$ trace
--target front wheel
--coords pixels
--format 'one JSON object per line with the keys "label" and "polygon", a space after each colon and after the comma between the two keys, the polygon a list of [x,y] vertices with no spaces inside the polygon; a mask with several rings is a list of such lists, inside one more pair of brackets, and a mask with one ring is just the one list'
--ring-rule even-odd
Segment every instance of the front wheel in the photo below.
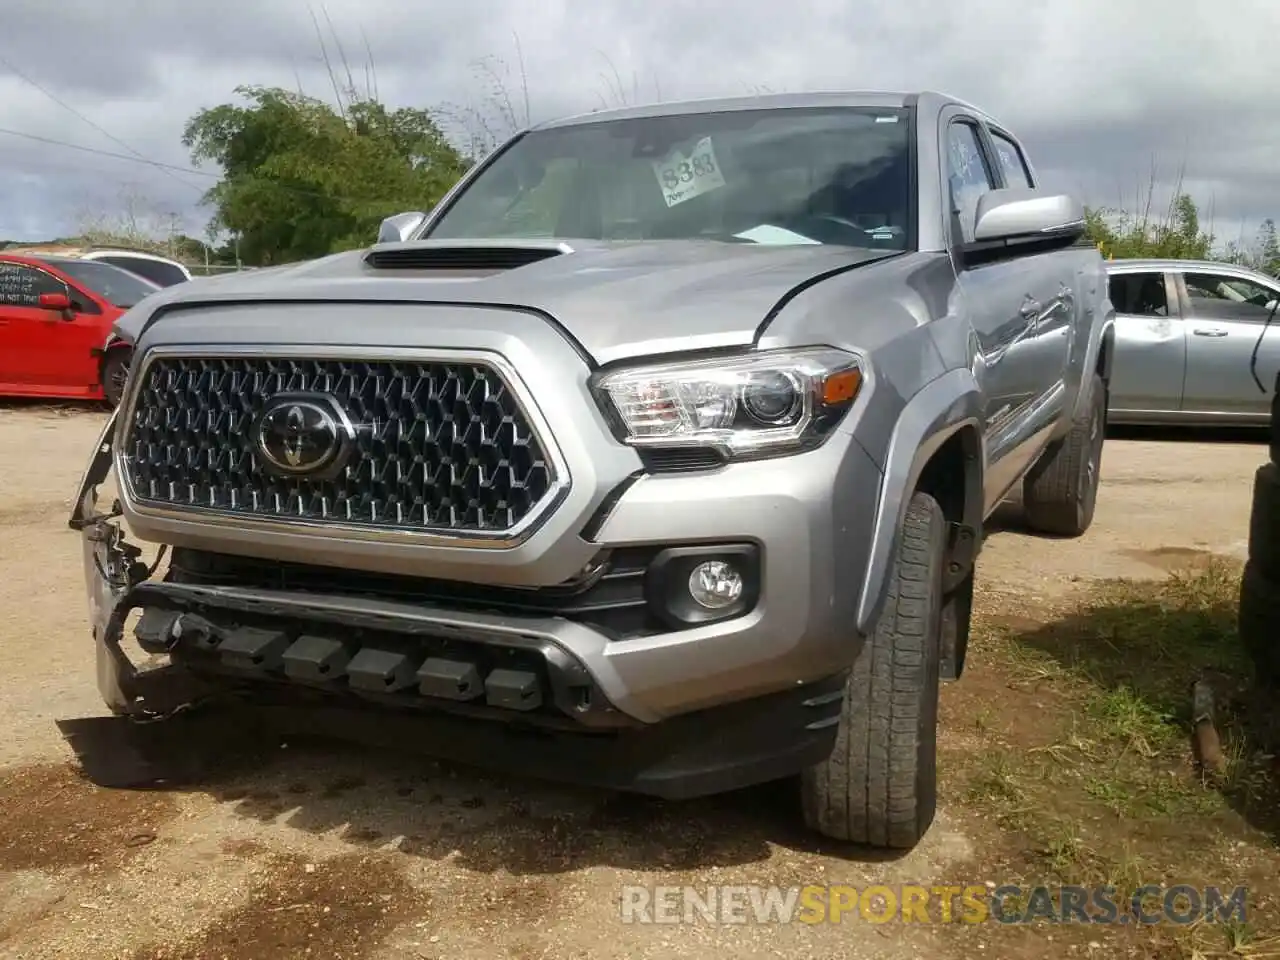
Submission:
{"label": "front wheel", "polygon": [[830,757],[801,774],[801,799],[806,825],[824,835],[839,840],[897,849],[913,848],[931,825],[936,811],[936,735],[939,688],[939,658],[947,527],[945,516],[934,498],[918,491],[908,505],[883,610],[876,627],[855,661],[847,684],[837,740]]}
{"label": "front wheel", "polygon": [[105,400],[111,408],[117,407],[123,395],[129,372],[131,353],[128,349],[117,348],[108,352],[102,368],[102,383]]}

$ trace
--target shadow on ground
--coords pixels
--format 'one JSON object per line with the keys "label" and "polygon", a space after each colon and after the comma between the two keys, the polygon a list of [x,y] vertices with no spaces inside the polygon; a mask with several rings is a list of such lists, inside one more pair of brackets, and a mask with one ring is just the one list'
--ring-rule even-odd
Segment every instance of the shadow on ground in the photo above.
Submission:
{"label": "shadow on ground", "polygon": [[1205,679],[1214,691],[1215,718],[1227,771],[1209,780],[1239,814],[1280,843],[1280,775],[1274,758],[1280,754],[1280,705],[1274,692],[1256,689],[1252,668],[1236,630],[1239,576],[1237,565],[1219,560],[1198,571],[1176,572],[1163,582],[1120,581],[1103,584],[1078,610],[1035,629],[1011,633],[1013,643],[1047,655],[1065,670],[1087,680],[1097,692],[1092,699],[1100,723],[1132,737],[1150,732],[1152,741],[1172,734],[1184,746],[1192,741],[1192,683]]}
{"label": "shadow on ground", "polygon": [[826,841],[803,828],[794,781],[781,781],[698,800],[675,802],[501,776],[396,751],[372,750],[317,738],[258,738],[249,725],[236,734],[237,717],[229,712],[209,712],[142,726],[116,717],[60,722],[90,781],[107,787],[152,780],[154,790],[204,793],[227,805],[239,816],[318,834],[333,835],[366,850],[392,845],[407,854],[435,861],[456,855],[456,865],[480,872],[506,871],[516,875],[547,875],[597,866],[639,870],[694,870],[762,863],[776,846],[805,853],[874,862],[896,859],[893,854]]}
{"label": "shadow on ground", "polygon": [[1106,440],[1134,440],[1168,442],[1187,442],[1256,445],[1266,445],[1268,441],[1267,427],[1157,426],[1134,426],[1109,424],[1106,431]]}

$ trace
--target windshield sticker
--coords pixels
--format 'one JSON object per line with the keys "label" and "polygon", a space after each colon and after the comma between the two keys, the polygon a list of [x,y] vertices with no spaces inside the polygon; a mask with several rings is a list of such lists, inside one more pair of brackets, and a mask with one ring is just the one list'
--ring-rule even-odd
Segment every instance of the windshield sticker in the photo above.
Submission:
{"label": "windshield sticker", "polygon": [[671,207],[726,185],[710,137],[703,137],[687,153],[676,146],[666,157],[652,162],[653,169],[667,206]]}

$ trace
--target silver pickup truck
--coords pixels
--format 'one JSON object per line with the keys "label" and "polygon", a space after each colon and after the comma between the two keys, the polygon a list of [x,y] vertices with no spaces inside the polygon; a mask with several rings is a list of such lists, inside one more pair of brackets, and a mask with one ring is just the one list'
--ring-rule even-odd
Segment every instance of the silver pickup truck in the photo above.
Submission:
{"label": "silver pickup truck", "polygon": [[[1010,131],[974,107],[937,93],[752,97],[632,108],[543,124],[514,137],[466,175],[432,212],[391,217],[370,249],[167,289],[128,312],[116,329],[136,350],[126,392],[89,463],[70,523],[81,532],[101,695],[114,713],[147,718],[231,701],[296,726],[512,771],[680,799],[783,778],[795,783],[806,824],[829,837],[896,848],[914,846],[934,819],[938,683],[962,672],[983,522],[1019,483],[1030,527],[1071,537],[1089,528],[1098,487],[1114,316],[1100,253],[1086,241],[1080,204],[1040,188],[1028,156]],[[166,566],[146,565],[133,539],[170,548]],[[100,512],[97,489],[114,469],[119,498]]]}

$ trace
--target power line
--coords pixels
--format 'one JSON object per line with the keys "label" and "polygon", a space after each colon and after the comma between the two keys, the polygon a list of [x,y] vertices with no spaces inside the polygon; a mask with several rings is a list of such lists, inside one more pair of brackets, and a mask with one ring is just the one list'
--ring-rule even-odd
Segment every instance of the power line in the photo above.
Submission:
{"label": "power line", "polygon": [[[64,101],[21,70],[2,54],[0,54],[0,66],[4,66],[12,73],[112,141],[126,149],[137,158],[143,160],[148,159],[128,143],[115,136],[91,119]],[[155,164],[161,170],[177,182],[197,191],[202,190],[198,186],[179,177],[170,169],[163,165]]]}
{"label": "power line", "polygon": [[[173,171],[219,180],[223,178],[223,174],[162,162],[139,156],[128,155],[86,146],[71,142],[6,128],[0,128],[0,135],[6,135],[93,155],[142,164],[164,170]],[[301,195],[330,199],[343,200],[354,203],[367,203],[372,198],[357,198],[280,183],[271,181],[274,188]]]}
{"label": "power line", "polygon": [[219,179],[221,174],[189,168],[150,159],[142,156],[117,153],[70,142],[6,128],[0,128],[0,134],[7,135],[95,155],[131,162],[140,163],[160,169]]}

